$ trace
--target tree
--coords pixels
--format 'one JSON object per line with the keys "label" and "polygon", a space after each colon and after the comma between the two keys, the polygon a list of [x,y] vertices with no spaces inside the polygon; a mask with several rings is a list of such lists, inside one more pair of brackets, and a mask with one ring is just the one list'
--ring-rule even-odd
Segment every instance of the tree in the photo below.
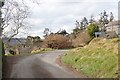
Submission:
{"label": "tree", "polygon": [[40,46],[41,38],[38,36],[32,37],[34,36],[27,36],[26,43],[27,46],[33,48],[31,47],[38,46],[39,47]]}
{"label": "tree", "polygon": [[89,21],[89,23],[91,23],[95,22],[94,17],[92,14]]}
{"label": "tree", "polygon": [[78,33],[81,31],[82,31],[82,29],[76,28],[74,30],[73,28],[72,37],[75,38],[76,38]]}
{"label": "tree", "polygon": [[106,24],[110,23],[109,22],[107,13],[104,9],[104,12],[101,12],[99,22],[102,26],[102,31],[105,31],[106,29]]}
{"label": "tree", "polygon": [[76,28],[80,28],[80,21],[79,23],[77,19],[75,24],[76,26]]}
{"label": "tree", "polygon": [[33,41],[37,42],[40,42],[41,40],[41,38],[39,36],[35,36],[34,38],[35,40]]}
{"label": "tree", "polygon": [[108,24],[109,23],[108,19],[108,16],[105,10],[104,9],[103,16],[103,22],[104,24]]}
{"label": "tree", "polygon": [[95,32],[98,32],[99,31],[99,27],[96,25],[97,24],[91,23],[88,28],[88,32],[91,37],[95,37]]}
{"label": "tree", "polygon": [[50,32],[49,28],[45,28],[44,32],[42,32],[46,35],[43,36],[46,38],[50,33]]}
{"label": "tree", "polygon": [[0,38],[2,35],[3,28],[1,26],[3,22],[1,9],[4,5],[4,2],[2,1],[0,1]]}
{"label": "tree", "polygon": [[64,36],[68,34],[66,30],[65,29],[61,30],[61,29],[55,34],[59,34]]}
{"label": "tree", "polygon": [[4,5],[4,2],[2,1],[0,1],[0,54],[2,54],[0,56],[4,57],[2,55],[5,54],[4,48],[4,44],[2,40],[1,41],[2,32],[3,28],[1,26],[3,22],[1,9]]}
{"label": "tree", "polygon": [[[11,39],[12,38],[19,34],[20,33],[25,33],[25,31],[22,31],[28,28],[30,26],[28,22],[27,23],[27,18],[28,18],[30,14],[29,7],[25,1],[26,0],[4,0],[4,5],[2,9],[2,12],[3,16],[2,14],[3,19],[3,23],[1,24],[2,32],[3,32],[2,35],[4,37],[9,37],[9,41],[8,39],[9,42]],[[39,3],[35,0],[29,0],[32,1],[33,3],[37,3],[37,4]],[[8,31],[4,29],[9,29],[9,31]]]}
{"label": "tree", "polygon": [[81,26],[83,30],[84,29],[87,27],[88,23],[88,21],[86,17],[85,16],[81,22]]}
{"label": "tree", "polygon": [[114,13],[110,12],[110,22],[112,22],[114,18],[113,14]]}
{"label": "tree", "polygon": [[77,19],[75,24],[76,25],[74,30],[73,28],[73,32],[71,34],[73,38],[76,38],[78,33],[79,33],[83,30],[84,30],[87,25],[88,25],[88,21],[86,17],[85,16],[81,22],[80,23]]}
{"label": "tree", "polygon": [[23,0],[20,2],[15,1],[17,0],[6,0],[5,3],[5,4],[2,10],[3,10],[3,24],[0,26],[4,29],[3,30],[7,28],[11,29],[10,30],[10,33],[9,31],[7,35],[7,32],[4,32],[4,36],[7,37],[9,37],[9,40],[8,41],[12,40],[10,39],[12,38],[19,34],[20,30],[22,29],[26,29],[28,27],[26,23],[27,23],[26,20],[28,18],[29,14],[29,9],[27,5],[23,2]]}

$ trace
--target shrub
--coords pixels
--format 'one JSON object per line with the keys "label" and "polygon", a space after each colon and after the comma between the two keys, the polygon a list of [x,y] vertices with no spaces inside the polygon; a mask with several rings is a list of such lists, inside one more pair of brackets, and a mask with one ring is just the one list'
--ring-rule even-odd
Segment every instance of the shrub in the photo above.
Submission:
{"label": "shrub", "polygon": [[95,32],[98,32],[99,31],[99,27],[95,24],[91,23],[88,28],[88,32],[91,37],[94,37],[95,36]]}
{"label": "shrub", "polygon": [[73,46],[76,47],[80,47],[84,46],[88,43],[90,43],[88,42],[92,39],[91,38],[88,33],[88,31],[84,30],[86,31],[83,31],[77,34],[75,39],[73,39]]}
{"label": "shrub", "polygon": [[46,46],[46,47],[50,48],[59,49],[69,48],[71,45],[68,37],[58,34],[52,34],[50,35],[46,38],[44,42]]}
{"label": "shrub", "polygon": [[52,51],[54,49],[48,48],[41,48],[39,49],[33,50],[32,49],[31,54],[44,53],[42,52]]}

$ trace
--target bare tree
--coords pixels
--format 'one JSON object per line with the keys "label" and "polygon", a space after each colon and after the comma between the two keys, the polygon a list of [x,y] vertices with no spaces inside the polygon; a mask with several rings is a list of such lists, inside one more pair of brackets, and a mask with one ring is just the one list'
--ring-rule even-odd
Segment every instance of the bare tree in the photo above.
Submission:
{"label": "bare tree", "polygon": [[99,22],[101,26],[102,26],[101,31],[106,31],[106,25],[109,23],[108,16],[107,12],[104,10],[104,12],[101,12]]}
{"label": "bare tree", "polygon": [[1,37],[3,29],[1,26],[3,22],[1,9],[4,5],[4,2],[2,1],[0,1],[0,37]]}
{"label": "bare tree", "polygon": [[45,28],[44,32],[42,33],[46,34],[44,36],[45,38],[52,32],[48,29],[50,28]]}
{"label": "bare tree", "polygon": [[23,1],[19,2],[18,2],[14,0],[5,0],[5,4],[2,10],[3,14],[2,18],[3,16],[3,24],[0,26],[3,28],[3,32],[6,28],[8,28],[10,32],[9,35],[4,32],[4,36],[10,37],[9,38],[8,42],[9,40],[10,42],[11,38],[12,38],[19,34],[20,29],[23,29],[24,27],[24,29],[28,27],[26,23],[27,23],[26,20],[28,18],[29,14],[29,9],[27,5],[25,5]]}
{"label": "bare tree", "polygon": [[81,22],[81,26],[84,30],[87,26],[88,24],[88,21],[86,17],[84,17]]}
{"label": "bare tree", "polygon": [[77,19],[75,24],[76,26],[76,28],[80,28],[80,23]]}
{"label": "bare tree", "polygon": [[[22,32],[23,33],[25,33],[25,31],[22,31],[28,28],[30,26],[28,22],[27,21],[28,16],[29,18],[30,12],[29,7],[26,3],[25,0],[5,0],[4,3],[4,5],[2,9],[2,13],[3,23],[1,24],[2,32],[3,30],[2,36],[9,37],[9,40],[8,41],[12,40],[10,39],[16,36],[17,35]],[[30,0],[31,2],[39,4],[37,1],[38,0]],[[7,29],[8,31],[5,30]]]}
{"label": "bare tree", "polygon": [[112,22],[114,18],[113,14],[114,13],[110,12],[110,22]]}
{"label": "bare tree", "polygon": [[95,22],[94,16],[92,14],[90,17],[89,23],[91,23]]}

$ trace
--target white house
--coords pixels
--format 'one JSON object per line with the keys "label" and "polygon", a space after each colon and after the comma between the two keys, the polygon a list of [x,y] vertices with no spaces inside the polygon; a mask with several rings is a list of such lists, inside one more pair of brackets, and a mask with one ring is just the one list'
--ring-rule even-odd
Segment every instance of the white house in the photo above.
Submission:
{"label": "white house", "polygon": [[106,28],[106,32],[116,32],[117,35],[120,35],[120,19],[119,21],[115,21],[109,22],[109,23]]}
{"label": "white house", "polygon": [[[98,37],[110,38],[117,37],[119,36],[120,38],[120,20],[118,21],[114,21],[110,22],[106,25],[104,26],[106,26],[105,29],[105,31],[95,32],[95,36]],[[103,29],[105,28],[102,27],[100,27],[100,30]]]}

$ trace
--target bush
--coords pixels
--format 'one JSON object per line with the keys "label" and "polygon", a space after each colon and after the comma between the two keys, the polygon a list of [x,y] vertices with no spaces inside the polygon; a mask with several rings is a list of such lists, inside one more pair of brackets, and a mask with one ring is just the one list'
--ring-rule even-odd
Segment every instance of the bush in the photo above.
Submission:
{"label": "bush", "polygon": [[95,32],[98,32],[99,31],[99,27],[95,24],[91,23],[88,27],[88,32],[91,37],[95,37]]}
{"label": "bush", "polygon": [[80,33],[81,31],[82,33],[82,30],[78,28],[74,28],[76,29],[73,29],[72,38],[74,39],[78,36],[76,35]]}
{"label": "bush", "polygon": [[47,48],[60,49],[68,48],[72,45],[71,44],[69,40],[69,38],[59,34],[52,34],[50,35],[46,38],[44,42]]}
{"label": "bush", "polygon": [[52,51],[54,49],[48,48],[39,48],[41,49],[33,50],[32,49],[31,54],[44,53],[42,52]]}
{"label": "bush", "polygon": [[73,46],[76,47],[80,47],[84,46],[88,43],[90,43],[88,42],[92,39],[91,38],[88,33],[88,31],[83,31],[77,34],[75,39],[73,39]]}

